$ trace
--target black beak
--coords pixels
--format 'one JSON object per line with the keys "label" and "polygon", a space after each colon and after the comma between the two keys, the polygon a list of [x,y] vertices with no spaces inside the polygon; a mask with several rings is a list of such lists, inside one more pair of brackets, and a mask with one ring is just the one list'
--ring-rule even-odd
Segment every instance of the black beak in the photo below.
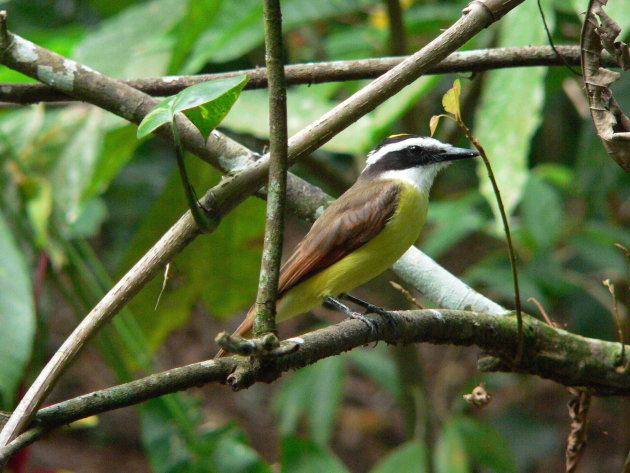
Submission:
{"label": "black beak", "polygon": [[439,161],[448,161],[457,160],[479,156],[479,153],[475,150],[467,149],[463,148],[451,147],[450,149],[439,154]]}

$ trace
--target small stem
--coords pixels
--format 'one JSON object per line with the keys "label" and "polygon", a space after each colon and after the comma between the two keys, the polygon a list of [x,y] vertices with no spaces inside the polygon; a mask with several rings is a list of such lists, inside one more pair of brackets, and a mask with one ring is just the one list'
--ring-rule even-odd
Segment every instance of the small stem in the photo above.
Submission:
{"label": "small stem", "polygon": [[483,160],[494,191],[500,213],[507,242],[512,275],[514,288],[516,316],[517,320],[517,334],[518,340],[516,354],[514,362],[518,365],[522,359],[524,347],[523,327],[521,303],[518,275],[515,252],[513,246],[509,224],[507,216],[499,189],[490,163],[485,150],[477,138],[474,137],[467,126],[463,122],[460,117],[456,117],[456,121],[467,137],[479,151],[480,155]]}
{"label": "small stem", "polygon": [[185,165],[184,156],[184,149],[180,138],[177,120],[173,118],[171,125],[175,147],[176,159],[188,206],[195,221],[200,230],[205,233],[209,233],[216,229],[218,223],[218,219],[213,219],[201,205],[189,179]]}
{"label": "small stem", "polygon": [[254,325],[254,333],[258,336],[275,331],[276,301],[277,297],[280,263],[282,252],[284,215],[287,180],[288,143],[286,97],[286,84],[284,72],[282,34],[282,18],[279,0],[265,0],[263,4],[264,11],[266,60],[269,85],[270,163],[268,183],[267,213],[263,253],[259,281],[259,287],[256,303],[258,309]]}

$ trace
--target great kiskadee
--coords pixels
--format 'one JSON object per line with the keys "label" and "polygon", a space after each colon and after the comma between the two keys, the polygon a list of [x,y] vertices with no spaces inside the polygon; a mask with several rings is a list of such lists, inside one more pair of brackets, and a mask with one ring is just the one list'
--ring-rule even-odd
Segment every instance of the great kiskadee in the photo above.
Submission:
{"label": "great kiskadee", "polygon": [[[282,267],[279,280],[276,321],[282,321],[311,309],[325,302],[369,323],[363,316],[352,312],[335,298],[363,284],[383,272],[400,258],[417,239],[427,214],[429,192],[436,175],[452,161],[477,156],[476,151],[454,147],[429,137],[407,134],[389,136],[368,154],[365,168],[355,183],[322,213]],[[234,334],[245,335],[253,326],[256,310],[255,304]],[[226,353],[221,349],[217,356],[222,356]]]}

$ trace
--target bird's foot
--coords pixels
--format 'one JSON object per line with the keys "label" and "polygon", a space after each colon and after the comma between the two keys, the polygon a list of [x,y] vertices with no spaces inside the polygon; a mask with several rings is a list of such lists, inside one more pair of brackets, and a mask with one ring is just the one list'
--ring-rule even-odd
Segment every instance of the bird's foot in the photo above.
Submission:
{"label": "bird's foot", "polygon": [[367,325],[370,330],[370,335],[374,337],[378,334],[378,330],[377,325],[375,322],[365,315],[357,312],[351,312],[347,314],[348,318],[359,320],[363,322]]}
{"label": "bird's foot", "polygon": [[363,300],[355,297],[348,294],[343,294],[342,297],[364,308],[365,310],[364,314],[368,314],[372,313],[383,317],[388,324],[394,329],[396,336],[398,336],[400,332],[400,327],[398,322],[392,312],[390,312],[380,307]]}
{"label": "bird's foot", "polygon": [[331,307],[342,312],[349,318],[360,320],[366,324],[370,330],[371,337],[375,337],[378,333],[377,326],[375,322],[365,315],[351,310],[350,308],[341,302],[337,299],[329,296],[324,299],[324,305]]}

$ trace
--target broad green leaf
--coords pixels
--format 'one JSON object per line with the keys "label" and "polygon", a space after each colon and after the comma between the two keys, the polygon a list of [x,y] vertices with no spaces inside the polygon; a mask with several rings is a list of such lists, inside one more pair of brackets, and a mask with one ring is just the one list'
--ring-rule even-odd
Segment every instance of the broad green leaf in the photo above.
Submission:
{"label": "broad green leaf", "polygon": [[300,415],[306,416],[310,434],[315,442],[321,445],[326,445],[330,440],[338,408],[342,398],[343,380],[343,357],[330,357],[295,372],[283,385],[276,400],[276,404],[280,420],[280,429],[283,434],[291,434],[295,432]]}
{"label": "broad green leaf", "polygon": [[143,138],[164,124],[171,123],[173,118],[172,104],[175,100],[176,96],[171,96],[164,99],[149,112],[143,119],[139,125],[137,131],[137,138]]}
{"label": "broad green leaf", "polygon": [[399,446],[391,452],[376,465],[369,473],[422,473],[429,472],[428,461],[428,452],[425,444],[418,440],[411,440]]}
{"label": "broad green leaf", "polygon": [[349,470],[345,467],[337,457],[326,449],[311,441],[290,436],[285,436],[282,442],[282,458],[281,473],[348,473]]}
{"label": "broad green leaf", "polygon": [[462,434],[459,429],[455,420],[451,419],[444,424],[436,442],[434,454],[434,467],[436,473],[469,473],[473,471],[471,467],[469,455],[468,455]]}
{"label": "broad green leaf", "polygon": [[563,212],[560,199],[554,188],[537,176],[532,174],[525,188],[525,193],[522,204],[522,223],[524,228],[533,239],[536,244],[539,248],[549,248],[556,242],[562,231]]}
{"label": "broad green leaf", "polygon": [[187,2],[179,0],[151,0],[129,7],[114,16],[103,21],[89,34],[81,42],[75,50],[73,58],[82,63],[105,74],[120,78],[152,77],[164,75],[167,71],[175,38],[170,34],[173,29],[184,16]]}
{"label": "broad green leaf", "polygon": [[230,110],[238,98],[249,78],[247,75],[239,76],[205,82],[188,87],[176,95],[172,106],[173,114],[183,112],[199,130],[206,140],[210,132],[220,123]]}
{"label": "broad green leaf", "polygon": [[239,96],[248,79],[247,75],[205,82],[188,87],[176,95],[168,97],[161,102],[146,115],[138,127],[137,137],[142,138],[161,126],[172,122],[174,114],[178,112],[183,112],[199,130],[206,140],[211,131],[220,123],[230,110]]}
{"label": "broad green leaf", "polygon": [[4,339],[0,346],[0,406],[4,409],[11,409],[17,392],[18,385],[23,376],[25,368],[30,358],[36,326],[36,322],[29,268],[19,247],[14,239],[2,213],[0,213],[0,276],[0,331]]}
{"label": "broad green leaf", "polygon": [[[506,69],[489,72],[486,77],[480,104],[477,108],[475,120],[474,133],[485,148],[492,165],[496,178],[507,212],[509,216],[521,198],[528,174],[527,161],[531,141],[542,120],[542,108],[544,96],[545,68],[534,68]],[[547,43],[546,36],[540,20],[536,2],[525,2],[514,11],[507,14],[500,24],[501,30],[497,46],[515,46]],[[493,208],[497,222],[497,228],[502,228],[494,194],[483,162],[478,161],[478,173],[482,182],[481,191]],[[551,12],[547,12],[547,17],[553,29],[553,19]]]}
{"label": "broad green leaf", "polygon": [[506,437],[502,435],[488,424],[474,418],[462,416],[451,420],[461,435],[466,449],[469,455],[477,465],[483,466],[488,468],[496,473],[511,473],[516,471],[516,466],[514,456]]}

